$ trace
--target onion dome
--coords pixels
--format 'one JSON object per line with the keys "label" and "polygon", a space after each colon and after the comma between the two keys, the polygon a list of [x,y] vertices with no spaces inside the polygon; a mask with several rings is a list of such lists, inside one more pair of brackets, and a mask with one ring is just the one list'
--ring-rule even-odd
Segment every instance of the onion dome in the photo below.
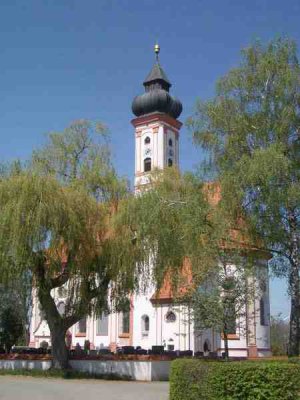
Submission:
{"label": "onion dome", "polygon": [[156,62],[143,83],[145,89],[145,93],[134,98],[132,105],[132,111],[137,117],[155,112],[159,112],[167,114],[176,119],[179,117],[182,111],[182,105],[180,101],[169,94],[170,87],[172,86],[160,64],[159,65],[158,54],[160,50],[158,44],[155,46]]}

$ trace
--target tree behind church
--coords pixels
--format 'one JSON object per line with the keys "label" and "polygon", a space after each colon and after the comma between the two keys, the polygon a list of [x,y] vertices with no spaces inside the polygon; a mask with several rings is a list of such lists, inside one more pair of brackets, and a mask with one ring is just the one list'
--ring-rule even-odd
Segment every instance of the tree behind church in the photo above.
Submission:
{"label": "tree behind church", "polygon": [[210,173],[222,183],[223,201],[236,217],[242,215],[252,231],[253,237],[258,239],[257,245],[273,253],[275,257],[272,262],[276,272],[282,272],[288,279],[291,302],[289,355],[299,355],[300,326],[299,272],[300,268],[300,115],[299,109],[300,99],[300,70],[295,43],[287,39],[277,39],[264,46],[259,41],[242,51],[242,62],[238,67],[233,69],[218,82],[215,99],[198,104],[196,113],[189,122],[197,142],[210,153],[211,158],[208,164]]}

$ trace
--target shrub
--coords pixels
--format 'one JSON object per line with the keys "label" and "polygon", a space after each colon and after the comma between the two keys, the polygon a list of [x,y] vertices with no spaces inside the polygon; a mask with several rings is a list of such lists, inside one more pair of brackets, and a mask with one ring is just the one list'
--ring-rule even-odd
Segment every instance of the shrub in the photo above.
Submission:
{"label": "shrub", "polygon": [[175,360],[172,364],[170,380],[170,400],[247,400],[293,400],[300,399],[300,365],[285,362],[271,361],[212,362],[199,360],[186,360]]}

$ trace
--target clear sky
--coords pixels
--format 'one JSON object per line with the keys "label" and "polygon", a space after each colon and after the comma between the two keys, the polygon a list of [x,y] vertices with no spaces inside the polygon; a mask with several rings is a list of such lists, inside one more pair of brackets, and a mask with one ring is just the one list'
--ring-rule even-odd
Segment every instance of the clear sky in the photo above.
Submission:
{"label": "clear sky", "polygon": [[[73,119],[84,118],[101,121],[109,126],[112,136],[112,146],[117,170],[132,179],[134,168],[134,138],[131,123],[131,102],[134,96],[142,92],[142,82],[154,62],[153,45],[157,39],[161,46],[161,63],[173,85],[172,92],[183,101],[184,111],[181,118],[183,122],[192,112],[196,98],[206,99],[213,95],[216,80],[239,62],[240,50],[257,37],[267,41],[277,35],[288,35],[299,43],[300,25],[300,0],[84,0],[0,0],[0,55],[0,160],[10,160],[17,157],[26,159],[34,148],[42,143],[46,132],[64,129]],[[194,169],[201,157],[200,150],[194,148],[188,132],[184,127],[181,134],[181,169],[186,170]],[[272,313],[282,312],[286,316],[289,308],[283,281],[275,280],[272,284],[271,299]]]}

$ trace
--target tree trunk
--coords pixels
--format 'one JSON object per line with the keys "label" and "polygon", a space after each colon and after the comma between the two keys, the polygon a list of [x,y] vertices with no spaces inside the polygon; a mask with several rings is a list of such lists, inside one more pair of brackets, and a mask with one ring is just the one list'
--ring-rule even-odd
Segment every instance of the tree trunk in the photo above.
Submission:
{"label": "tree trunk", "polygon": [[290,328],[289,338],[288,355],[291,356],[299,356],[300,332],[300,298],[299,287],[300,253],[300,249],[298,233],[297,228],[297,220],[295,215],[293,212],[289,212],[288,218],[289,220],[291,235],[291,245],[290,264],[291,264],[289,276],[289,285],[291,301]]}
{"label": "tree trunk", "polygon": [[291,269],[289,278],[289,282],[291,302],[290,323],[289,341],[288,350],[288,356],[299,356],[299,303],[300,305],[299,298],[299,266],[297,264],[291,263]]}
{"label": "tree trunk", "polygon": [[51,339],[52,351],[53,363],[53,367],[59,369],[65,369],[69,368],[69,364],[68,362],[69,356],[68,351],[65,340],[66,332],[60,325],[55,325],[50,327]]}
{"label": "tree trunk", "polygon": [[223,336],[225,352],[225,360],[228,361],[229,359],[229,353],[228,338],[227,331],[226,327],[223,331]]}

